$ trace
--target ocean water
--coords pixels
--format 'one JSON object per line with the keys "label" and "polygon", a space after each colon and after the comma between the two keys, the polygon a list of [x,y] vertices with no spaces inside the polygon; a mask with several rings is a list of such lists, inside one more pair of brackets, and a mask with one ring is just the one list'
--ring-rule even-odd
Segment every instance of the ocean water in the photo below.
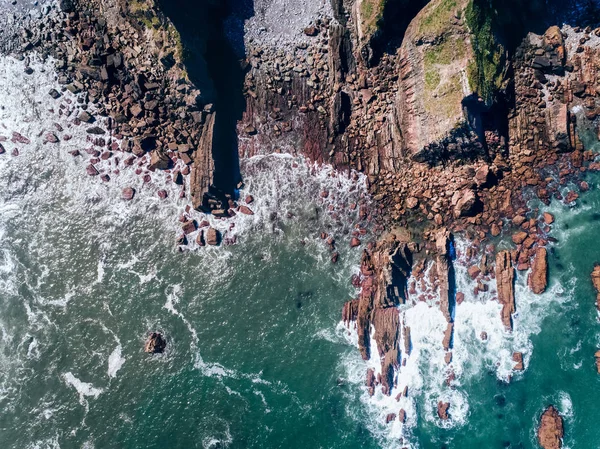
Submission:
{"label": "ocean water", "polygon": [[[540,297],[528,293],[525,273],[518,273],[515,332],[504,332],[493,290],[474,296],[463,257],[466,243],[457,235],[457,288],[465,293],[465,302],[456,308],[453,362],[446,367],[442,345],[445,321],[437,306],[435,285],[418,284],[415,302],[401,308],[402,321],[411,328],[412,350],[400,372],[392,396],[368,396],[364,382],[367,367],[379,368],[379,360],[362,361],[356,347],[356,333],[340,324],[342,304],[358,294],[349,281],[358,271],[361,250],[349,248],[350,234],[360,222],[351,204],[368,202],[363,176],[338,173],[283,154],[241,161],[246,186],[240,196],[254,195],[253,214],[223,221],[193,213],[198,222],[207,217],[234,245],[201,249],[193,242],[181,253],[174,245],[187,203],[165,173],[152,173],[147,184],[129,168],[105,160],[96,166],[112,177],[108,183],[85,174],[90,146],[84,127],[71,125],[78,99],[67,94],[55,101],[47,93],[56,84],[52,61],[33,60],[34,75],[24,75],[22,62],[0,57],[0,136],[7,137],[0,160],[0,448],[470,448],[536,448],[535,426],[544,407],[553,402],[565,417],[565,448],[600,448],[598,389],[600,380],[592,356],[600,344],[600,325],[589,275],[600,254],[596,231],[600,201],[596,177],[590,177],[591,191],[583,195],[576,209],[553,203],[548,209],[558,217],[551,234],[559,240],[550,247],[550,288]],[[142,351],[147,332],[161,330],[169,342],[165,354],[149,356]],[[330,262],[331,253],[319,236],[322,231],[335,235],[341,260],[335,265]],[[437,401],[449,400],[451,420],[442,423],[436,416]],[[513,374],[512,351],[524,352],[526,372]],[[402,408],[407,412],[407,423],[385,423],[385,416]],[[120,199],[122,188],[135,186],[137,196],[129,203]],[[14,131],[30,138],[30,144],[10,143]],[[50,131],[60,137],[60,143],[44,143]],[[449,387],[445,380],[451,367],[456,377]],[[408,398],[394,398],[407,385]],[[169,192],[166,201],[157,196],[160,188]],[[78,148],[82,157],[68,154]]]}

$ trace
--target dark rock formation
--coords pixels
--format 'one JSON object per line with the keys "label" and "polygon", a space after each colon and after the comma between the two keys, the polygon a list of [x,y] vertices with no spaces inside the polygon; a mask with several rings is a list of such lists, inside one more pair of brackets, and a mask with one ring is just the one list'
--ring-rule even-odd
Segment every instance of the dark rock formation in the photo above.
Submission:
{"label": "dark rock formation", "polygon": [[146,342],[144,349],[145,353],[162,353],[166,347],[166,341],[162,335],[157,332],[152,332],[149,336]]}

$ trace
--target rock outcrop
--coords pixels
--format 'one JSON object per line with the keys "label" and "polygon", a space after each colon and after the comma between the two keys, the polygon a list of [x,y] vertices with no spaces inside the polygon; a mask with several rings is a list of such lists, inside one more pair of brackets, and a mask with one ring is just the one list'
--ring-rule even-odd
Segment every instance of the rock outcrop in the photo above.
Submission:
{"label": "rock outcrop", "polygon": [[503,323],[508,330],[512,330],[512,314],[516,311],[514,291],[514,269],[512,265],[511,256],[510,252],[506,251],[502,251],[497,254],[496,259],[496,266],[495,270],[498,296],[498,300],[502,306],[501,317]]}
{"label": "rock outcrop", "polygon": [[440,308],[446,319],[449,324],[452,320],[452,313],[450,301],[450,285],[449,278],[450,276],[451,262],[449,254],[450,236],[450,232],[445,228],[438,231],[436,235],[436,248],[437,252],[436,267],[438,276],[440,300]]}
{"label": "rock outcrop", "polygon": [[600,311],[600,264],[596,264],[591,274],[591,277],[594,288],[595,289],[597,293],[596,300],[596,305],[598,310]]}
{"label": "rock outcrop", "polygon": [[450,403],[446,402],[440,401],[437,406],[437,411],[438,417],[442,420],[447,420],[450,418],[449,411],[450,407]]}
{"label": "rock outcrop", "polygon": [[558,411],[554,406],[549,406],[543,413],[541,416],[537,434],[539,444],[544,449],[560,449],[562,446],[562,439],[564,435],[563,420]]}
{"label": "rock outcrop", "polygon": [[160,333],[156,332],[152,332],[149,336],[145,344],[144,351],[147,353],[161,353],[165,350],[166,346],[166,341]]}
{"label": "rock outcrop", "polygon": [[536,249],[531,272],[528,277],[528,285],[532,292],[536,294],[541,294],[546,290],[548,281],[548,275],[547,252],[546,248],[540,247]]}
{"label": "rock outcrop", "polygon": [[596,369],[597,369],[598,374],[600,374],[600,350],[598,350],[595,354]]}

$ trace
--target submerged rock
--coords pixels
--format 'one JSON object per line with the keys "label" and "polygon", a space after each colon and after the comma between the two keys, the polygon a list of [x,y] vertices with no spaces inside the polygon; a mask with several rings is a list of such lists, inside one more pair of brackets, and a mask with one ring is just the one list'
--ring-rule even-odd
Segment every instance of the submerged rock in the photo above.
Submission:
{"label": "submerged rock", "polygon": [[544,412],[541,417],[537,433],[538,441],[540,445],[543,449],[560,449],[562,446],[562,438],[564,434],[563,424],[563,420],[558,411],[554,406],[549,406]]}
{"label": "submerged rock", "polygon": [[166,341],[160,333],[156,332],[152,332],[149,336],[146,342],[144,349],[145,353],[162,353],[166,346]]}

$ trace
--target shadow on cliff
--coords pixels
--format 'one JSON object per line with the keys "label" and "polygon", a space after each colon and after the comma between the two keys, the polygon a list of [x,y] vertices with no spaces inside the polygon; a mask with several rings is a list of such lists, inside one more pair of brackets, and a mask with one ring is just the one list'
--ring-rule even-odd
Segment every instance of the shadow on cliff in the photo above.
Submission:
{"label": "shadow on cliff", "polygon": [[164,12],[171,20],[180,34],[184,50],[184,59],[189,78],[200,90],[205,104],[213,103],[216,111],[212,148],[214,161],[213,186],[217,194],[234,194],[241,179],[236,126],[245,111],[245,100],[243,94],[243,88],[245,73],[241,61],[245,58],[244,35],[244,21],[254,15],[254,0],[159,0]]}

